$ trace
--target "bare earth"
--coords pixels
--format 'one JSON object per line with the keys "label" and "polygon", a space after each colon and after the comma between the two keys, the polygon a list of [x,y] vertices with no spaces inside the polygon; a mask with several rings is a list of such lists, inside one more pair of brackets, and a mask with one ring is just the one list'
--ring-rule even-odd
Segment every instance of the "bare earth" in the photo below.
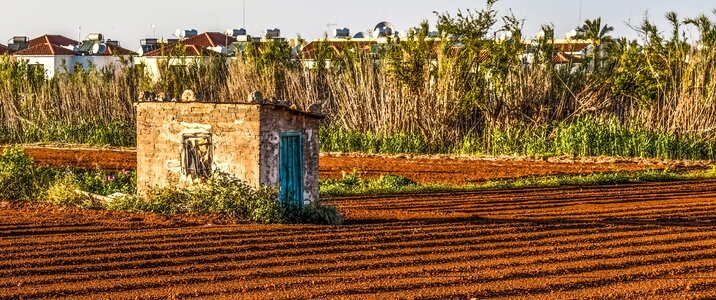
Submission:
{"label": "bare earth", "polygon": [[[503,158],[485,158],[436,155],[432,156],[336,154],[321,154],[319,170],[321,179],[340,178],[344,172],[358,171],[366,177],[374,177],[385,174],[401,175],[420,183],[445,183],[458,184],[473,183],[493,179],[509,178],[542,175],[556,175],[624,171],[636,171],[650,169],[663,169],[667,168],[683,170],[709,168],[709,161],[670,161],[638,159],[590,158],[573,159],[561,158],[540,159],[507,157]],[[111,170],[136,169],[136,151],[129,149],[105,149],[25,146],[25,150],[39,165],[56,166],[71,166]]]}
{"label": "bare earth", "polygon": [[152,214],[107,212],[0,202],[0,299],[38,298],[101,299],[143,298],[217,298],[310,299],[339,298],[358,299],[431,298],[448,299],[522,298],[529,299],[637,299],[716,298],[716,181],[703,181],[575,188],[545,189],[411,196],[344,198],[330,199],[345,212],[349,224],[342,226],[274,225],[231,224],[231,220],[213,216],[160,217]]}
{"label": "bare earth", "polygon": [[[716,180],[707,181],[590,187],[572,187],[423,195],[375,196],[325,199],[343,210],[348,224],[339,226],[241,224],[223,216],[164,216],[142,213],[95,211],[26,203],[0,202],[0,299],[58,298],[81,299],[165,298],[354,299],[487,299],[513,298],[536,299],[636,299],[715,298],[716,290]],[[669,168],[698,169],[707,167],[707,163],[601,159],[549,159],[458,158],[441,156],[376,156],[327,154],[321,157],[321,177],[335,177],[354,168],[372,177],[387,173],[404,175],[417,181],[459,183],[507,177]],[[135,168],[136,161],[132,150],[66,149],[28,148],[28,152],[41,165],[66,165],[111,169]]]}

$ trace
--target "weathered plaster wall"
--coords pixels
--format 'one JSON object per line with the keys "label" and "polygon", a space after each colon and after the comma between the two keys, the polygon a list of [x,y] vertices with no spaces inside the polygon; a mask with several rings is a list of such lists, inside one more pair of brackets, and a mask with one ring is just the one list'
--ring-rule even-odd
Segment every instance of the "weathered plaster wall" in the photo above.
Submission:
{"label": "weathered plaster wall", "polygon": [[279,162],[279,149],[280,133],[288,131],[298,131],[302,132],[303,146],[304,180],[304,197],[306,205],[312,201],[319,199],[319,150],[318,131],[319,119],[311,117],[301,113],[289,110],[285,108],[268,105],[261,107],[261,149],[260,154],[261,158],[260,175],[260,179],[261,185],[270,186],[280,186],[279,170],[278,166]]}
{"label": "weathered plaster wall", "polygon": [[181,150],[182,134],[188,133],[207,132],[212,133],[213,153],[213,168],[224,171],[254,186],[259,186],[259,154],[260,106],[256,104],[222,104],[190,102],[186,103],[154,102],[142,102],[137,105],[137,185],[140,194],[155,186],[163,187],[172,186],[185,187],[193,184],[192,179],[181,174]]}

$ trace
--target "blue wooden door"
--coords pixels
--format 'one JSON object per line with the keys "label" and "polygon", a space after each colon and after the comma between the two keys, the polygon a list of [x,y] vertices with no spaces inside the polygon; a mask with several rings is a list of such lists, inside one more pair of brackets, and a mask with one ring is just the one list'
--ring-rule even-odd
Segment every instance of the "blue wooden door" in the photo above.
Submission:
{"label": "blue wooden door", "polygon": [[280,199],[283,204],[302,208],[304,199],[303,192],[303,166],[302,143],[302,137],[300,132],[287,132],[281,134],[279,148],[279,158],[280,164],[279,168],[280,184]]}

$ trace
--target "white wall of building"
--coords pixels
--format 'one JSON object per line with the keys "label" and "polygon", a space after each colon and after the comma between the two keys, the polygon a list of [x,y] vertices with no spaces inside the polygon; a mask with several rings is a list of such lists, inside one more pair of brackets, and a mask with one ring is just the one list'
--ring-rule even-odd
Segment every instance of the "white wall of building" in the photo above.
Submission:
{"label": "white wall of building", "polygon": [[[74,62],[82,64],[82,65],[85,70],[89,70],[90,66],[94,65],[96,69],[101,69],[107,67],[121,67],[122,65],[120,57],[114,56],[74,56]],[[128,57],[125,58],[131,65],[132,61]]]}
{"label": "white wall of building", "polygon": [[[81,64],[84,69],[88,71],[92,63],[98,69],[111,66],[118,67],[122,66],[120,57],[112,56],[81,56],[60,55],[56,56],[16,56],[16,59],[25,61],[30,65],[43,65],[47,78],[51,78],[60,72],[64,72],[65,68],[70,72],[74,71],[76,64]],[[131,65],[132,61],[127,58]]]}
{"label": "white wall of building", "polygon": [[197,64],[202,63],[209,63],[209,57],[180,57],[182,58],[174,57],[153,57],[134,57],[134,65],[143,65],[146,73],[149,76],[155,81],[160,79],[160,72],[159,68],[160,62],[165,62],[163,61],[169,60],[169,66],[188,66]]}
{"label": "white wall of building", "polygon": [[29,65],[42,65],[44,69],[47,78],[51,78],[59,72],[63,72],[63,63],[64,61],[69,70],[74,63],[73,60],[73,56],[62,56],[16,56],[17,61],[25,61]]}

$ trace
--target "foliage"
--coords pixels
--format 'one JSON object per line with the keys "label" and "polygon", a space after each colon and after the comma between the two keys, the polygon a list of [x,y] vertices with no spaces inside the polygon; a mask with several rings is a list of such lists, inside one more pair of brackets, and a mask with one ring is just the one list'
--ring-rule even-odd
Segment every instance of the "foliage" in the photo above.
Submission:
{"label": "foliage", "polygon": [[409,179],[398,175],[386,174],[374,179],[364,179],[357,170],[350,173],[343,173],[341,179],[332,179],[326,180],[321,183],[321,194],[332,195],[340,195],[352,192],[363,193],[389,193],[392,191],[410,189],[417,187],[416,183]]}
{"label": "foliage", "polygon": [[[151,189],[146,197],[136,197],[136,171],[110,171],[73,169],[69,168],[63,169],[43,167],[35,168],[32,160],[21,147],[13,147],[5,150],[0,157],[0,199],[13,200],[32,200],[58,205],[71,205],[87,208],[104,208],[105,204],[96,202],[79,191],[88,192],[104,196],[116,193],[125,194],[110,201],[106,208],[113,210],[141,211],[168,214],[191,213],[216,213],[225,214],[243,220],[256,223],[291,223],[342,224],[341,214],[335,207],[317,202],[300,209],[282,206],[278,198],[278,192],[275,188],[263,187],[255,189],[244,182],[224,173],[217,172],[203,184],[192,188],[180,188],[168,187]],[[387,177],[386,181],[396,185],[402,183],[398,179]]]}
{"label": "foliage", "polygon": [[469,154],[545,156],[556,155],[585,156],[616,156],[673,159],[716,159],[716,142],[688,134],[681,135],[664,132],[655,132],[638,125],[623,125],[616,119],[602,120],[589,116],[583,116],[571,122],[551,122],[542,127],[534,127],[527,123],[516,124],[508,128],[492,130],[489,134],[488,145],[480,135],[467,134],[456,146],[444,145],[440,147],[429,147],[418,137],[401,134],[378,137],[374,134],[343,130],[334,126],[323,127],[320,132],[321,150],[329,152],[398,153],[446,153]]}
{"label": "foliage", "polygon": [[82,190],[80,185],[73,174],[67,173],[56,180],[50,185],[41,197],[42,200],[48,203],[56,205],[72,205],[84,208],[91,209],[100,207],[99,203],[93,201],[88,197],[77,192]]}
{"label": "foliage", "polygon": [[92,171],[86,170],[75,170],[71,172],[80,186],[81,190],[100,195],[109,195],[115,193],[134,194],[136,191],[136,171],[120,170],[122,171],[112,171],[96,170]]}
{"label": "foliage", "polygon": [[6,148],[0,156],[0,199],[29,199],[34,196],[36,192],[34,182],[35,171],[32,158],[25,154],[21,147],[15,146],[16,147]]}
{"label": "foliage", "polygon": [[[317,43],[313,65],[296,59],[303,54],[283,39],[262,43],[247,42],[230,61],[214,53],[199,61],[186,56],[186,49],[179,43],[160,64],[160,79],[152,80],[142,65],[123,65],[116,69],[80,70],[71,74],[62,73],[49,80],[22,62],[0,58],[0,143],[48,141],[134,146],[136,117],[132,105],[140,91],[152,91],[163,99],[177,98],[184,89],[193,89],[201,99],[219,102],[243,102],[248,93],[258,90],[270,97],[292,101],[300,110],[320,101],[327,118],[320,134],[323,150],[392,153],[434,153],[438,152],[575,154],[584,155],[617,153],[642,156],[680,158],[712,158],[711,145],[716,138],[716,35],[716,23],[711,15],[683,18],[672,12],[664,15],[671,27],[668,36],[647,17],[634,28],[640,38],[631,40],[611,36],[613,28],[597,17],[579,25],[580,34],[571,40],[576,44],[590,43],[590,47],[574,57],[555,45],[554,26],[543,25],[544,34],[529,42],[523,39],[523,21],[510,14],[499,16],[493,0],[488,0],[483,8],[436,13],[434,25],[439,36],[432,36],[427,20],[408,32],[407,36],[369,45],[347,39],[339,48],[326,39]],[[585,120],[611,132],[583,131],[591,136],[578,137],[573,129],[586,126]],[[695,28],[699,36],[687,39],[686,30]],[[604,142],[608,136],[620,139],[611,143]]]}
{"label": "foliage", "polygon": [[108,208],[114,210],[142,211],[166,214],[193,213],[214,213],[225,214],[243,220],[255,223],[297,223],[340,224],[342,219],[338,210],[333,207],[315,203],[302,209],[282,206],[278,198],[278,191],[273,188],[264,187],[256,189],[250,187],[246,183],[221,172],[217,172],[204,184],[190,188],[178,188],[170,187],[154,188],[144,197],[129,196],[117,198],[110,203]]}
{"label": "foliage", "polygon": [[343,217],[339,210],[334,206],[325,204],[320,201],[315,201],[303,208],[302,216],[301,219],[303,223],[317,224],[324,225],[340,225],[344,223]]}
{"label": "foliage", "polygon": [[550,176],[539,176],[510,179],[493,180],[475,184],[458,185],[438,184],[418,184],[390,187],[386,187],[376,183],[379,179],[363,179],[357,173],[345,174],[342,180],[327,180],[321,184],[321,193],[326,196],[340,196],[363,195],[417,193],[440,192],[465,192],[489,190],[568,186],[587,186],[630,183],[649,182],[676,181],[704,179],[711,179],[716,178],[716,167],[709,170],[688,172],[683,173],[668,169],[662,170],[650,170],[635,172],[621,172]]}

